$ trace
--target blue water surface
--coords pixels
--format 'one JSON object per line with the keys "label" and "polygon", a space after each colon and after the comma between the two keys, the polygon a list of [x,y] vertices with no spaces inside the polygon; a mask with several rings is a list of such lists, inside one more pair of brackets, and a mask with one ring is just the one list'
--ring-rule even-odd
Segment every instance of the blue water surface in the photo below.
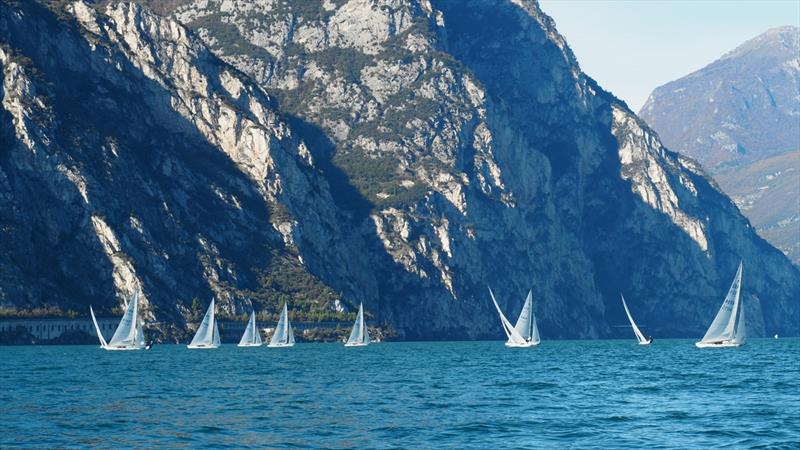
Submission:
{"label": "blue water surface", "polygon": [[622,448],[800,447],[800,339],[750,339],[745,347],[733,349],[697,349],[690,340],[657,340],[651,347],[641,347],[630,341],[543,341],[538,348],[506,349],[501,342],[429,342],[383,343],[361,348],[346,348],[338,344],[300,344],[290,349],[244,348],[224,344],[219,350],[187,350],[184,346],[160,345],[149,351],[107,352],[95,346],[34,346],[0,347],[0,447],[180,447],[473,448],[587,447]]}

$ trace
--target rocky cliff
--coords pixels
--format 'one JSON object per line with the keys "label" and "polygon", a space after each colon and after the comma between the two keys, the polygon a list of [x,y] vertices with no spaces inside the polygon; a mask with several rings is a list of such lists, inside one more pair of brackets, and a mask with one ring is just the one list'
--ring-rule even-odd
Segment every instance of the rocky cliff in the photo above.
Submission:
{"label": "rocky cliff", "polygon": [[[582,72],[566,43],[535,3],[526,1],[313,1],[293,3],[200,0],[178,7],[170,20],[129,3],[95,7],[80,3],[52,6],[1,4],[0,27],[4,80],[1,172],[0,302],[21,308],[50,303],[81,309],[89,300],[111,307],[134,288],[144,290],[149,318],[184,326],[192,298],[217,295],[224,310],[236,313],[249,309],[248,295],[260,309],[287,298],[313,312],[351,310],[360,300],[377,320],[393,325],[404,338],[476,338],[502,335],[485,289],[492,286],[506,310],[516,313],[530,287],[544,337],[593,337],[619,335],[625,320],[618,297],[621,291],[651,335],[699,335],[716,312],[740,258],[746,262],[745,301],[753,333],[800,333],[800,274],[780,253],[758,237],[733,203],[712,184],[695,162],[664,149],[656,133]],[[280,282],[287,272],[303,282]],[[324,294],[308,299],[307,285]]]}
{"label": "rocky cliff", "polygon": [[800,264],[800,136],[800,28],[788,26],[772,29],[748,41],[702,69],[654,90],[639,115],[660,133],[667,146],[700,161],[734,200],[762,236],[786,253],[796,264]]}

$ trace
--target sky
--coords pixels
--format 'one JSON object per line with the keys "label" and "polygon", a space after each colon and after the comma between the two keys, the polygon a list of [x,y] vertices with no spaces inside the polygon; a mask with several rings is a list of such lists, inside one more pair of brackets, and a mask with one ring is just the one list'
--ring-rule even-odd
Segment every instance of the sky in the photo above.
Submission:
{"label": "sky", "polygon": [[583,71],[596,80],[604,88],[623,100],[635,111],[639,111],[653,89],[670,81],[680,78],[709,64],[737,46],[771,28],[787,25],[800,26],[800,0],[544,0],[540,0],[541,8],[555,20],[558,30],[566,39],[578,59]]}

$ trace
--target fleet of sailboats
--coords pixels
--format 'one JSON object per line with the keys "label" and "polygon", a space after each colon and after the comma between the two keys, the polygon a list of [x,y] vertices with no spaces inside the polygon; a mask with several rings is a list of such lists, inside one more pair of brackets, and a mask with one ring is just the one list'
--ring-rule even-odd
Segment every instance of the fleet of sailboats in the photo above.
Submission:
{"label": "fleet of sailboats", "polygon": [[505,345],[508,347],[530,347],[538,345],[541,341],[533,309],[532,300],[532,291],[529,291],[522,309],[516,324],[512,327],[510,323],[500,308],[490,288],[490,295],[500,317],[503,327],[508,339]]}
{"label": "fleet of sailboats", "polygon": [[636,324],[631,314],[624,298],[621,293],[620,296],[627,316],[629,320],[635,336],[640,346],[641,345],[650,345],[653,341],[652,337],[645,337]]}
{"label": "fleet of sailboats", "polygon": [[187,347],[191,349],[214,349],[220,347],[220,337],[219,332],[215,318],[215,302],[212,298],[208,309],[190,344]]}
{"label": "fleet of sailboats", "polygon": [[[743,264],[740,262],[734,279],[720,308],[704,336],[696,345],[700,348],[721,347],[738,347],[745,343],[746,332],[744,307],[741,296]],[[99,326],[92,307],[89,307],[91,317],[102,348],[109,351],[130,350],[138,350],[149,348],[145,341],[142,325],[142,321],[139,317],[139,295],[135,292],[125,307],[125,311],[111,339],[106,341]],[[509,347],[532,347],[540,344],[541,340],[533,306],[532,290],[528,293],[516,323],[512,325],[503,312],[490,288],[490,296],[499,316],[503,330],[507,338],[505,345]],[[193,349],[211,349],[220,347],[220,335],[215,316],[215,301],[213,298],[188,348]],[[268,347],[293,347],[296,341],[288,315],[288,304],[284,303],[279,319],[269,343]],[[345,347],[367,346],[370,342],[370,336],[364,317],[363,303],[360,303],[357,316]],[[262,346],[263,342],[256,323],[256,313],[252,311],[238,347],[255,347]],[[634,320],[624,296],[620,294],[623,307],[635,337],[640,345],[650,345],[653,339],[644,335]]]}
{"label": "fleet of sailboats", "polygon": [[346,347],[352,347],[367,346],[370,342],[369,333],[364,319],[363,310],[363,303],[360,302],[358,314],[351,332],[348,339],[345,344]]}
{"label": "fleet of sailboats", "polygon": [[271,339],[267,347],[291,347],[295,345],[295,340],[292,328],[288,316],[288,307],[287,303],[284,303],[283,309]]}
{"label": "fleet of sailboats", "polygon": [[741,299],[742,268],[742,263],[740,262],[737,272],[720,309],[703,337],[696,345],[699,348],[724,347],[737,347],[744,344],[746,330],[744,308]]}
{"label": "fleet of sailboats", "polygon": [[110,341],[106,342],[98,324],[91,305],[90,306],[90,312],[96,332],[102,348],[109,351],[138,350],[147,348],[145,341],[141,322],[138,316],[138,293],[134,293],[131,300],[125,308],[125,312]]}

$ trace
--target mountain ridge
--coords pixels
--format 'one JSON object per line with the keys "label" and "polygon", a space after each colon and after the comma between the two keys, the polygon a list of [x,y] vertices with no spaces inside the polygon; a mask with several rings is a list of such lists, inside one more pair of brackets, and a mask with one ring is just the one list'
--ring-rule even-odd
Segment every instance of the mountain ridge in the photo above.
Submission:
{"label": "mountain ridge", "polygon": [[[114,170],[152,175],[152,192],[165,193],[172,212],[188,219],[179,226],[163,230],[161,212],[133,227],[128,209],[148,211],[152,205],[132,199],[107,205],[117,220],[85,219],[87,236],[102,236],[100,248],[113,267],[127,261],[143,278],[94,286],[94,297],[143,289],[152,302],[144,307],[152,319],[163,319],[185,328],[192,295],[214,293],[223,309],[237,314],[249,308],[248,294],[259,293],[258,271],[272,274],[266,254],[275,254],[332,291],[321,304],[302,303],[312,311],[348,311],[361,300],[377,319],[396,328],[405,339],[487,338],[501,335],[485,289],[491,283],[504,307],[518,308],[531,284],[544,337],[611,337],[622,312],[617,296],[621,290],[657,333],[679,336],[698,333],[716,310],[741,255],[753,272],[745,296],[754,333],[796,334],[800,273],[760,238],[694,162],[666,150],[643,122],[582,72],[550,20],[534,2],[473,1],[464,9],[456,2],[319,2],[300,10],[267,2],[256,12],[234,1],[224,17],[200,14],[222,10],[215,1],[198,10],[190,2],[174,12],[210,46],[215,58],[194,58],[208,51],[181,25],[131,4],[109,5],[101,15],[83,3],[68,4],[78,29],[64,29],[72,19],[59,19],[63,52],[47,50],[53,43],[33,41],[20,23],[46,14],[27,5],[22,18],[7,4],[0,13],[0,38],[21,47],[46,69],[43,76],[57,87],[56,66],[90,67],[90,75],[142,92],[156,80],[155,97],[131,118],[131,133],[113,129],[126,137],[117,153],[144,153],[136,124],[158,112],[152,122],[193,137],[187,147],[161,131],[157,173],[136,159],[109,164]],[[37,146],[81,158],[82,164],[69,164],[91,183],[97,169],[96,155],[39,139]],[[199,236],[179,238],[194,252],[173,266],[162,257],[182,251],[168,244],[183,234],[189,223]],[[272,299],[252,298],[256,306],[271,308],[279,297],[295,301],[301,290],[276,286]],[[88,125],[56,111],[81,139],[102,121],[89,113]],[[3,91],[6,112],[23,96],[18,88]],[[14,137],[13,163],[23,156],[24,139]],[[40,286],[36,278],[10,277],[21,286]],[[209,214],[179,201],[189,193]],[[177,172],[183,194],[166,184]],[[188,181],[216,179],[216,190]],[[18,304],[4,289],[0,302]],[[81,218],[94,206],[75,206]],[[113,107],[113,113],[127,119],[126,108]],[[196,168],[198,157],[216,170]],[[115,98],[106,94],[99,97],[97,107]],[[115,72],[117,64],[141,76]],[[93,92],[89,87],[75,86],[82,96]],[[101,190],[121,193],[113,182]],[[114,274],[114,269],[100,266],[95,271]],[[474,30],[475,22],[497,25]],[[11,196],[26,198],[19,186]],[[4,173],[21,170],[6,163]],[[16,269],[4,263],[2,275]],[[196,145],[207,152],[187,152]]]}
{"label": "mountain ridge", "polygon": [[[792,169],[797,161],[795,155],[800,146],[800,35],[798,27],[788,26],[771,29],[744,43],[703,68],[654,90],[640,114],[652,126],[659,131],[667,145],[700,161],[720,183],[757,227],[759,232],[780,249],[796,264],[800,264],[800,208],[796,200],[800,192],[800,173]],[[779,188],[772,179],[776,176],[784,178]],[[761,173],[765,165],[770,165],[772,173]],[[786,163],[784,167],[772,167],[778,160]],[[742,186],[750,186],[749,190],[743,190]]]}

